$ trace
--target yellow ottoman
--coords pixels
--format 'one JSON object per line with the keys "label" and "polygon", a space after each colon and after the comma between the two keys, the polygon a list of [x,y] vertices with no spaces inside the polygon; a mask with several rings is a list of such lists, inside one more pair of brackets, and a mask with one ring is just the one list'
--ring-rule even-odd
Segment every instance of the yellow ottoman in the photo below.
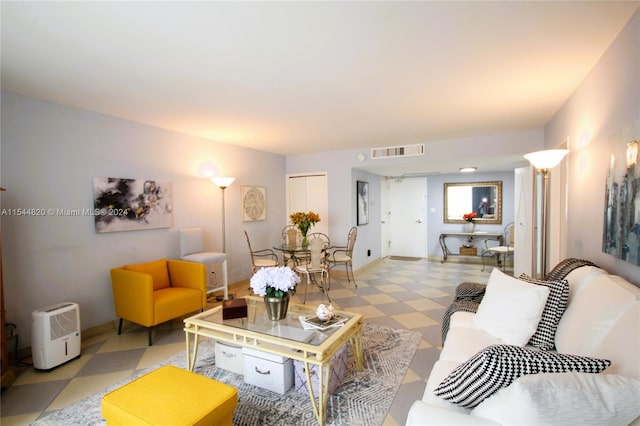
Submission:
{"label": "yellow ottoman", "polygon": [[233,412],[237,404],[237,392],[236,388],[203,376],[172,366],[163,366],[105,395],[102,400],[102,414],[108,425],[165,425],[169,426],[188,425],[233,425]]}

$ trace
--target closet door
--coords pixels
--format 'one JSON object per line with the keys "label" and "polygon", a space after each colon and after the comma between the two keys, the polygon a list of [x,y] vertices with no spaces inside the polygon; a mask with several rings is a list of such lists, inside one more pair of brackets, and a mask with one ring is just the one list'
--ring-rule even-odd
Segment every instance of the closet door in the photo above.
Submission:
{"label": "closet door", "polygon": [[328,182],[326,173],[318,173],[320,174],[298,175],[293,175],[287,176],[287,213],[286,224],[290,224],[289,217],[290,213],[302,211],[305,212],[312,211],[319,214],[321,221],[313,226],[309,232],[321,232],[329,235],[328,200]]}

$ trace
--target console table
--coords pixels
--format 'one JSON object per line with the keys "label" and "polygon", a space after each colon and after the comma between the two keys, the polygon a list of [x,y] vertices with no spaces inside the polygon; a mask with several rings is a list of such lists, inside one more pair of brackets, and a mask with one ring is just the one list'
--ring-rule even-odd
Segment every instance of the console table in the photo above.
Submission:
{"label": "console table", "polygon": [[481,232],[440,232],[439,242],[443,253],[443,259],[440,263],[445,263],[449,256],[457,256],[458,254],[450,252],[446,244],[446,238],[451,237],[461,239],[465,239],[468,244],[470,244],[475,240],[494,240],[498,241],[499,245],[503,245],[503,233]]}

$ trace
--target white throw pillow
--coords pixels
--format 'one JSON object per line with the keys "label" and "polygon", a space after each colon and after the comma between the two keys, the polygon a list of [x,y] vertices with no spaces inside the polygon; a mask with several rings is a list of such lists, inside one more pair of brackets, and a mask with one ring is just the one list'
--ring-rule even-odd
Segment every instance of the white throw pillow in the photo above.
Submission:
{"label": "white throw pillow", "polygon": [[480,404],[472,411],[471,415],[506,425],[610,425],[627,425],[640,415],[640,380],[631,377],[610,374],[572,373],[545,373],[522,376],[509,386],[500,390]]}
{"label": "white throw pillow", "polygon": [[500,339],[507,344],[519,346],[524,346],[534,334],[540,321],[550,291],[548,287],[528,283],[507,275],[494,267],[489,279],[484,296],[478,308],[474,321],[475,325],[491,335]]}

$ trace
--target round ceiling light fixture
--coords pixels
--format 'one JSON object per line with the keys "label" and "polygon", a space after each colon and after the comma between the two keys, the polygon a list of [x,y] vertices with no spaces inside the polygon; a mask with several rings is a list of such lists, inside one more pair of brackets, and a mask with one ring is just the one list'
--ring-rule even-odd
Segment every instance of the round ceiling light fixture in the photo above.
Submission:
{"label": "round ceiling light fixture", "polygon": [[477,167],[463,167],[458,170],[463,173],[468,173],[477,171]]}

